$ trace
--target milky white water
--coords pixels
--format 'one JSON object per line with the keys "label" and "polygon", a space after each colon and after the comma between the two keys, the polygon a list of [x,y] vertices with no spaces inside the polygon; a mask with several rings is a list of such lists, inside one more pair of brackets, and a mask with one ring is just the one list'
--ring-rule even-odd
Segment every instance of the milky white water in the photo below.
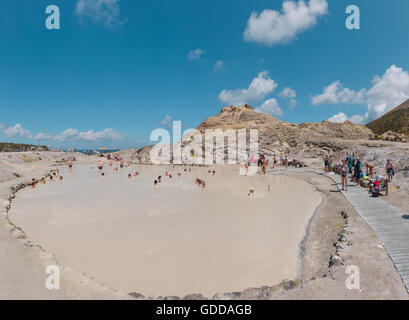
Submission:
{"label": "milky white water", "polygon": [[[85,273],[104,283],[127,292],[139,292],[143,294],[178,295],[199,292],[210,297],[217,292],[242,290],[248,287],[276,284],[284,279],[291,279],[297,276],[299,245],[304,235],[307,223],[321,199],[320,194],[304,181],[282,176],[239,176],[237,167],[217,167],[215,176],[208,175],[207,168],[193,168],[191,173],[184,173],[182,168],[143,166],[134,166],[114,172],[106,165],[104,179],[90,166],[76,166],[70,173],[66,168],[60,169],[65,181],[52,182],[19,192],[9,213],[12,221],[23,229],[31,241],[42,246],[46,251],[54,253],[60,263],[81,273]],[[206,189],[199,188],[194,182],[195,176],[207,181]],[[256,196],[250,199],[247,194],[251,186],[255,188]],[[152,182],[161,173],[162,183],[155,187]],[[127,178],[128,172],[140,171],[139,177]],[[166,169],[173,174],[173,181],[164,175]]]}

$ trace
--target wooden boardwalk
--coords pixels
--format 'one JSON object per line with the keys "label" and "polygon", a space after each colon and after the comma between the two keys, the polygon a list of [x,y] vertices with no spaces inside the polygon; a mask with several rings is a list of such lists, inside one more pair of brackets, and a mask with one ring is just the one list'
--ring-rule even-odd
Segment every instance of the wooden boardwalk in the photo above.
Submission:
{"label": "wooden boardwalk", "polygon": [[[385,249],[392,260],[402,279],[406,287],[409,293],[409,216],[404,213],[397,208],[387,203],[380,198],[372,198],[366,189],[359,187],[351,186],[348,191],[342,192],[346,198],[356,210],[364,220],[371,228],[383,244]],[[338,175],[327,175],[337,183],[339,189],[341,189],[341,177]]]}

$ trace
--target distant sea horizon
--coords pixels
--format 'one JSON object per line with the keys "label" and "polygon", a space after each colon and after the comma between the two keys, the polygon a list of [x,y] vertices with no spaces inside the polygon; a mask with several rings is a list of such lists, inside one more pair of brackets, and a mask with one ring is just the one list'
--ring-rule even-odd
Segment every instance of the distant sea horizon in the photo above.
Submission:
{"label": "distant sea horizon", "polygon": [[[101,149],[95,148],[97,149],[73,149],[77,152],[79,152],[85,154],[93,154],[96,150],[99,153],[114,153],[119,151],[122,149],[109,149],[103,150],[105,149]],[[72,151],[72,149],[64,149],[63,152]]]}

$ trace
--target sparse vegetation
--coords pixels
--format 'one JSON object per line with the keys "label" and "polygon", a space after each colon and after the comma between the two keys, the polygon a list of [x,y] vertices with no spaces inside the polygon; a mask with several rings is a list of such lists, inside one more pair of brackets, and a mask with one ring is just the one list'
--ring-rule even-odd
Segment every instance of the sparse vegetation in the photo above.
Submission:
{"label": "sparse vegetation", "polygon": [[11,152],[30,151],[48,151],[48,147],[46,146],[40,146],[28,144],[19,144],[3,142],[0,142],[0,152]]}
{"label": "sparse vegetation", "polygon": [[389,112],[383,116],[367,124],[366,127],[372,130],[375,134],[381,135],[389,131],[402,134],[409,136],[409,99],[406,102]]}

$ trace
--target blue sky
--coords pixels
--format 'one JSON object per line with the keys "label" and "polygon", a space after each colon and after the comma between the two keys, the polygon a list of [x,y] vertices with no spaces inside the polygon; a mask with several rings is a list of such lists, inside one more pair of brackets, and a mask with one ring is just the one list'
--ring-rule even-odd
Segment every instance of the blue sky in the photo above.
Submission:
{"label": "blue sky", "polygon": [[[185,128],[195,127],[203,120],[218,113],[221,107],[231,104],[249,103],[259,111],[270,112],[282,120],[298,123],[327,120],[338,121],[350,120],[365,123],[381,115],[409,97],[408,21],[409,4],[407,0],[382,1],[378,0],[327,0],[291,1],[283,11],[283,1],[199,0],[162,1],[100,0],[31,0],[17,1],[5,0],[0,2],[0,111],[0,141],[38,143],[64,147],[139,146],[147,143],[151,130],[168,125],[169,120],[181,120]],[[347,30],[345,8],[351,4],[359,5],[361,30]],[[45,8],[52,3],[60,8],[60,30],[47,30]]]}

